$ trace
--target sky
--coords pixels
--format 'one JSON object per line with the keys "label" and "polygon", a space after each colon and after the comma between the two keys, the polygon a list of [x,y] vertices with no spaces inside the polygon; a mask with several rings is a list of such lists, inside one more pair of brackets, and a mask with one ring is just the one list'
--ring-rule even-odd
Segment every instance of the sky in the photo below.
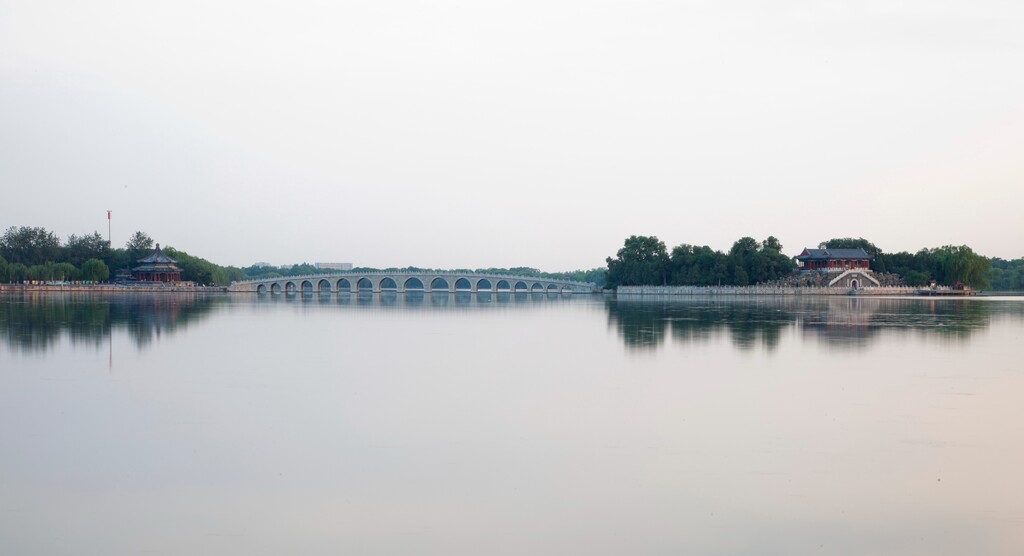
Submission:
{"label": "sky", "polygon": [[550,271],[602,267],[630,235],[655,235],[668,245],[695,244],[726,250],[741,236],[778,237],[789,255],[833,237],[866,237],[887,252],[964,243],[985,256],[1024,257],[1024,4],[1017,2],[876,1],[526,2],[268,2],[0,1],[0,226],[43,226],[60,236],[107,231],[106,211],[112,209],[111,240],[118,247],[139,229],[159,242],[221,264],[351,262],[357,266],[467,268],[528,266]]}

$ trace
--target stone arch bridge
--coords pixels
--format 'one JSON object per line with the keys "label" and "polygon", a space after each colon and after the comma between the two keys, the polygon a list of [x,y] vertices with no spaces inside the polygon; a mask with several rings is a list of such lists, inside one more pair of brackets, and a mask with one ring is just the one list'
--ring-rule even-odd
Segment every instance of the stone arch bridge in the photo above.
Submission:
{"label": "stone arch bridge", "polygon": [[568,280],[480,273],[385,271],[381,272],[348,272],[262,279],[234,282],[227,288],[229,292],[282,293],[306,293],[423,292],[429,293],[438,292],[454,293],[458,292],[563,293],[591,293],[599,290],[595,284]]}

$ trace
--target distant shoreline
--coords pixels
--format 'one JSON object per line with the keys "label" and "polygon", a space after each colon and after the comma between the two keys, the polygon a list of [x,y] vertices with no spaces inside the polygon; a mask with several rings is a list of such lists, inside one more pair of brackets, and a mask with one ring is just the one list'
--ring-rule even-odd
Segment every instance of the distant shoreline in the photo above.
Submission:
{"label": "distant shoreline", "polygon": [[[863,289],[854,294],[847,288],[812,287],[796,288],[787,288],[752,286],[620,286],[612,295],[627,297],[731,296],[849,296],[853,297],[892,296],[917,296],[918,287],[888,287]],[[0,293],[27,292],[126,293],[244,293],[251,294],[256,292],[233,292],[224,286],[153,285],[83,284],[8,284],[0,283]],[[976,296],[989,297],[1003,297],[1024,296],[1024,291],[979,291]],[[613,290],[604,290],[607,295]]]}

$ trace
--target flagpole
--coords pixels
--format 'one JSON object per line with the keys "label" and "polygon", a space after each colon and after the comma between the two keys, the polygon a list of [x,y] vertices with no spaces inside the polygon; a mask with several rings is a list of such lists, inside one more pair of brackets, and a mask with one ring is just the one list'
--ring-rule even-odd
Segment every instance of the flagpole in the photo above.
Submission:
{"label": "flagpole", "polygon": [[112,246],[111,237],[111,210],[107,210],[108,222],[108,248]]}

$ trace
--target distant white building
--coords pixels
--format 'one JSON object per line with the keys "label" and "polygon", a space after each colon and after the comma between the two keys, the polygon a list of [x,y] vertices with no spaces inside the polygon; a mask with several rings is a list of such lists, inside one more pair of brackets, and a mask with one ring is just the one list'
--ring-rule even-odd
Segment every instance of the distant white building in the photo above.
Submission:
{"label": "distant white building", "polygon": [[317,262],[313,265],[318,269],[323,269],[338,270],[345,271],[352,270],[353,266],[352,263],[324,262]]}

